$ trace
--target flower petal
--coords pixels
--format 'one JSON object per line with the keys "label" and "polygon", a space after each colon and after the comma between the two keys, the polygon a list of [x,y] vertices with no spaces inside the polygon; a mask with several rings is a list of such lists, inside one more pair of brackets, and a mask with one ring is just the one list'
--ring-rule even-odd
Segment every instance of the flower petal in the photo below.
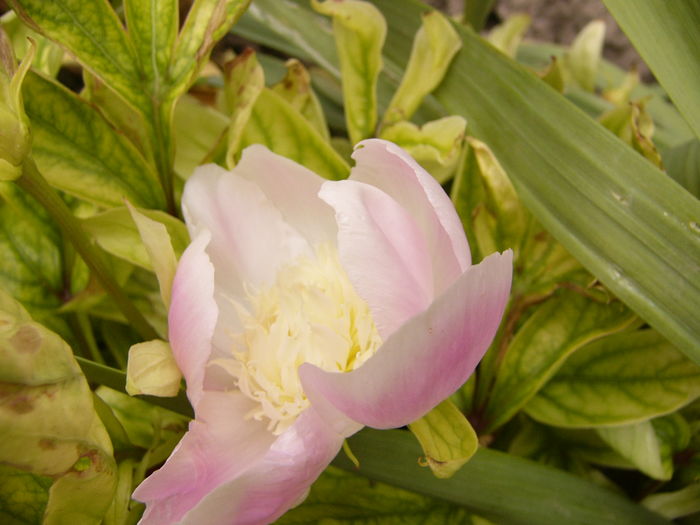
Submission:
{"label": "flower petal", "polygon": [[256,184],[212,164],[198,168],[187,182],[183,196],[183,209],[188,227],[193,238],[200,229],[210,230],[212,238],[207,250],[215,268],[220,269],[215,276],[217,289],[233,297],[244,297],[243,283],[255,287],[272,282],[280,265],[303,254],[311,255],[311,250],[306,240],[286,222],[278,210]]}
{"label": "flower petal", "polygon": [[364,183],[348,181],[328,182],[323,185],[319,196],[334,208],[338,225],[338,247],[340,260],[358,294],[368,303],[375,323],[382,337],[386,338],[409,318],[426,308],[433,299],[432,270],[428,248],[421,232],[413,218],[395,200],[379,189]]}
{"label": "flower petal", "polygon": [[450,199],[437,181],[427,172],[405,151],[393,143],[378,139],[369,139],[358,143],[352,157],[356,162],[349,179],[367,183],[379,188],[393,198],[414,217],[428,242],[429,252],[432,256],[435,280],[435,295],[440,295],[470,264],[470,255],[468,245],[461,222]]}
{"label": "flower petal", "polygon": [[179,368],[186,380],[188,397],[195,407],[201,396],[206,363],[210,355],[212,338],[217,320],[218,311],[214,296],[214,268],[205,250],[210,240],[208,231],[201,231],[184,252],[179,262],[173,283],[171,302],[168,319],[169,327],[169,338],[175,359]]}
{"label": "flower petal", "polygon": [[299,419],[275,441],[263,459],[236,479],[217,488],[202,500],[201,504],[186,515],[182,525],[227,525],[231,523],[238,525],[259,525],[271,523],[289,509],[304,500],[310,486],[340,450],[344,438],[331,430],[311,407],[300,415]]}
{"label": "flower petal", "polygon": [[196,419],[190,423],[190,428],[164,465],[144,481],[133,494],[134,499],[147,503],[147,508],[140,523],[144,525],[163,525],[177,522],[212,491],[222,484],[234,479],[264,457],[274,440],[274,435],[267,430],[263,422],[244,419],[254,403],[239,392],[214,392],[206,391],[196,408]]}
{"label": "flower petal", "polygon": [[330,405],[359,423],[378,428],[390,428],[403,426],[421,417],[463,384],[472,372],[492,341],[502,317],[508,298],[512,274],[512,252],[508,250],[502,254],[493,254],[476,266],[472,266],[426,311],[412,319],[391,336],[377,352],[359,368],[349,373],[328,372],[308,363],[301,365],[299,372],[305,393],[315,408],[326,418],[336,418],[337,414],[330,409]]}
{"label": "flower petal", "polygon": [[333,211],[327,204],[318,198],[318,194],[325,179],[293,161],[272,152],[262,145],[251,145],[244,150],[240,161],[235,169],[235,173],[256,184],[271,202],[280,212],[285,220],[307,239],[312,246],[325,242],[335,242],[337,232]]}

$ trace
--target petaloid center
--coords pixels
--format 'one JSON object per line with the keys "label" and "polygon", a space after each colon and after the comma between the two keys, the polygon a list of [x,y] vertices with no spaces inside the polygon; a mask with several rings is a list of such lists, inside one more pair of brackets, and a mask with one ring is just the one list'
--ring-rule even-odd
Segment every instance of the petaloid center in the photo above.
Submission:
{"label": "petaloid center", "polygon": [[367,305],[356,293],[339,261],[336,248],[323,245],[318,248],[315,258],[302,257],[280,269],[274,284],[266,288],[248,292],[248,307],[237,305],[243,328],[242,332],[233,335],[232,355],[234,359],[224,365],[236,378],[240,390],[258,404],[248,417],[269,420],[268,428],[276,434],[282,433],[309,404],[301,385],[297,371],[301,364],[308,362],[328,371],[346,372],[357,368],[377,350],[381,341]]}

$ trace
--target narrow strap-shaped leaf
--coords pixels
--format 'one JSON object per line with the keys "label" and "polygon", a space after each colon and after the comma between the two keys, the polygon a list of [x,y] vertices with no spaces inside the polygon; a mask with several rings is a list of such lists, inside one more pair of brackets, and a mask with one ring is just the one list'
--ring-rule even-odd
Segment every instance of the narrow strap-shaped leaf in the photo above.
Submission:
{"label": "narrow strap-shaped leaf", "polygon": [[[543,225],[598,278],[642,317],[700,364],[700,271],[700,203],[668,177],[530,73],[486,44],[474,32],[458,27],[464,43],[443,83],[434,94],[447,113],[462,115],[468,120],[471,133],[488,144],[513,182],[523,202]],[[397,4],[388,0],[376,0],[390,24],[390,32],[397,33],[393,43],[409,39],[417,27],[422,6],[411,0]],[[408,44],[403,44],[402,55],[409,55]]]}
{"label": "narrow strap-shaped leaf", "polygon": [[678,1],[656,0],[604,0],[605,4],[627,35],[696,134],[700,138],[700,56],[700,2],[693,0]]}
{"label": "narrow strap-shaped leaf", "polygon": [[420,467],[416,460],[422,453],[419,445],[407,431],[380,431],[365,429],[348,440],[360,463],[359,472],[342,452],[335,458],[334,464],[376,480],[462,505],[479,515],[499,524],[537,525],[605,525],[639,525],[660,525],[669,522],[613,492],[570,474],[523,459],[488,449],[479,449],[469,462],[450,479],[436,479],[429,469]]}

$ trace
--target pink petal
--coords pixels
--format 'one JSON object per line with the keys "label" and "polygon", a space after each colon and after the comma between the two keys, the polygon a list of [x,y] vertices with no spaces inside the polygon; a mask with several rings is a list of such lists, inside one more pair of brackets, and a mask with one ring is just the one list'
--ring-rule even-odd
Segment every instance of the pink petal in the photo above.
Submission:
{"label": "pink petal", "polygon": [[438,182],[428,173],[405,151],[393,143],[378,139],[368,139],[358,144],[353,155],[357,165],[351,171],[350,179],[370,184],[379,188],[392,197],[414,217],[428,242],[429,252],[432,256],[435,280],[435,294],[439,296],[470,264],[470,253],[463,227],[451,201]]}
{"label": "pink petal", "polygon": [[508,250],[502,254],[494,254],[468,269],[447,292],[437,299],[428,310],[412,319],[392,335],[375,354],[357,370],[347,373],[326,372],[306,362],[300,367],[299,372],[305,393],[315,408],[325,417],[334,418],[338,415],[329,408],[329,404],[356,422],[377,428],[390,428],[403,426],[421,417],[463,384],[471,374],[493,339],[507,303],[512,277],[512,252]]}
{"label": "pink petal", "polygon": [[324,183],[319,196],[334,208],[338,225],[338,247],[340,260],[357,292],[368,304],[380,334],[385,339],[406,320],[427,307],[433,298],[431,261],[425,239],[413,218],[395,201],[384,192],[370,185],[350,180]]}
{"label": "pink petal", "polygon": [[198,402],[202,393],[205,365],[211,353],[211,342],[217,320],[218,311],[214,296],[214,268],[205,250],[210,239],[209,232],[200,232],[183,254],[179,262],[173,283],[171,303],[168,317],[170,342],[176,362],[186,380],[188,396],[194,407]]}
{"label": "pink petal", "polygon": [[317,197],[324,179],[306,168],[284,157],[273,153],[261,145],[251,145],[243,151],[241,160],[235,169],[235,173],[255,183],[264,193],[270,201],[280,212],[285,220],[307,239],[312,246],[325,242],[335,242],[337,232],[333,211],[327,204]]}
{"label": "pink petal", "polygon": [[340,450],[343,438],[332,431],[313,409],[307,409],[289,430],[279,436],[263,459],[232,482],[220,486],[205,498],[198,507],[189,512],[183,521],[183,525],[228,525],[234,523],[238,525],[260,525],[270,523],[304,499],[310,486]]}
{"label": "pink petal", "polygon": [[266,196],[258,186],[215,165],[207,165],[198,168],[187,182],[183,196],[183,210],[192,236],[202,229],[210,230],[212,238],[207,251],[217,271],[216,276],[216,288],[233,297],[243,296],[243,283],[254,287],[272,282],[280,265],[303,254],[311,254],[307,241],[285,221],[280,212]]}
{"label": "pink petal", "polygon": [[266,428],[265,423],[246,419],[245,415],[254,404],[239,392],[216,392],[206,391],[196,409],[196,419],[190,423],[190,428],[164,465],[144,481],[133,494],[134,499],[147,503],[147,509],[140,523],[144,525],[163,525],[177,522],[212,491],[222,484],[234,479],[264,457],[274,440],[274,436]]}

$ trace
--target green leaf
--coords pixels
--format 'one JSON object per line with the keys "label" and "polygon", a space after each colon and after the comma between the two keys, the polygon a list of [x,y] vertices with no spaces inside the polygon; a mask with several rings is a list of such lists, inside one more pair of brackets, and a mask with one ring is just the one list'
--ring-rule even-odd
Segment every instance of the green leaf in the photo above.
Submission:
{"label": "green leaf", "polygon": [[311,86],[311,79],[308,71],[299,60],[293,58],[288,60],[285,64],[287,71],[283,79],[276,84],[272,86],[272,89],[290,103],[297,111],[303,115],[306,119],[326,140],[330,139],[328,129],[322,107]]}
{"label": "green leaf", "polygon": [[700,140],[695,139],[676,147],[665,150],[662,158],[669,176],[675,180],[697,198],[700,198]]}
{"label": "green leaf", "polygon": [[401,121],[383,128],[380,134],[380,138],[394,142],[406,150],[427,171],[441,183],[446,181],[453,175],[458,163],[462,149],[467,122],[461,117],[456,116],[444,118],[429,122],[420,127],[408,121]]}
{"label": "green leaf", "polygon": [[409,428],[416,437],[421,445],[425,454],[425,461],[437,478],[449,478],[457,471],[471,458],[478,448],[478,437],[466,418],[450,400],[445,400],[420,419],[410,424]]}
{"label": "green leaf", "polygon": [[624,305],[617,301],[609,304],[598,302],[578,293],[564,290],[537,308],[534,313],[518,331],[509,345],[496,377],[495,383],[484,414],[487,423],[486,431],[491,431],[505,423],[536,394],[557,371],[571,354],[593,340],[629,327],[637,319]]}
{"label": "green leaf", "polygon": [[110,440],[93,406],[92,394],[67,344],[54,333],[32,321],[27,312],[6,294],[0,292],[0,315],[4,324],[0,340],[0,384],[3,400],[0,410],[0,428],[3,438],[0,442],[0,463],[37,475],[54,477],[42,522],[47,524],[72,523],[99,523],[110,504],[115,485],[115,467]]}
{"label": "green leaf", "polygon": [[223,93],[230,119],[226,144],[226,164],[229,169],[233,168],[235,164],[234,156],[239,150],[243,132],[249,120],[256,101],[265,85],[264,73],[256,58],[256,54],[250,47],[225,65],[224,88]]}
{"label": "green leaf", "polygon": [[414,38],[410,57],[400,84],[393,97],[383,118],[382,127],[404,120],[409,120],[427,95],[433,91],[441,82],[452,60],[462,45],[459,37],[445,16],[435,9],[422,15],[422,24]]}
{"label": "green leaf", "polygon": [[5,31],[12,42],[12,46],[19,60],[21,60],[29,50],[31,45],[29,39],[33,40],[36,44],[36,52],[32,64],[34,68],[51,77],[55,77],[61,65],[63,54],[63,50],[56,44],[32,30],[17,17],[15,11],[9,11],[0,17],[0,24]]}
{"label": "green leaf", "polygon": [[573,354],[550,381],[525,407],[526,412],[535,419],[554,426],[573,427],[585,427],[630,424],[672,412],[700,396],[700,367],[689,361],[660,335],[651,330],[644,330],[631,333],[616,334],[592,343]]}
{"label": "green leaf", "polygon": [[697,59],[700,54],[700,41],[697,34],[697,29],[700,25],[700,3],[694,1],[680,2],[669,2],[662,0],[646,0],[642,2],[631,0],[604,0],[604,3],[652,71],[695,133],[696,137],[700,138],[700,105],[697,100],[700,89],[700,63]]}
{"label": "green leaf", "polygon": [[654,128],[653,122],[645,107],[645,100],[625,104],[603,114],[599,119],[602,124],[638,152],[659,168],[663,168],[661,158],[652,139]]}
{"label": "green leaf", "polygon": [[[160,221],[149,217],[149,212],[145,210],[139,211],[127,202],[127,206],[132,218],[138,229],[139,235],[148,255],[151,264],[158,280],[162,300],[166,308],[170,307],[171,290],[177,266],[177,257],[173,245],[173,240],[165,224],[170,225],[179,244],[178,248],[184,250],[182,243],[186,246],[189,239],[183,223],[164,213],[159,217]],[[150,211],[150,215],[155,215],[156,212]]]}
{"label": "green leaf", "polygon": [[128,28],[128,36],[139,59],[140,70],[150,84],[153,93],[160,93],[169,88],[168,70],[174,45],[178,32],[178,0],[124,0],[124,7],[125,15]]}
{"label": "green leaf", "polygon": [[627,459],[641,471],[654,479],[663,480],[669,480],[673,473],[673,463],[670,454],[662,454],[661,446],[650,420],[623,426],[601,428],[597,429],[598,435],[623,457]]}
{"label": "green leaf", "polygon": [[174,99],[184,92],[194,81],[198,72],[207,61],[213,47],[229,30],[247,8],[251,0],[195,0],[175,44],[171,62],[169,83],[171,91],[170,97]]}
{"label": "green leaf", "polygon": [[408,432],[398,430],[380,431],[366,429],[347,440],[361,463],[359,472],[343,454],[339,454],[333,462],[336,466],[358,473],[376,481],[389,484],[460,505],[477,514],[495,522],[504,524],[573,525],[607,524],[614,525],[663,524],[665,520],[617,494],[569,474],[494,450],[480,448],[469,462],[450,479],[437,479],[426,469],[422,469],[415,460],[421,455],[420,447]]}
{"label": "green leaf", "polygon": [[600,20],[595,20],[588,23],[579,33],[576,37],[569,50],[565,55],[563,64],[566,72],[570,74],[572,80],[582,88],[588,91],[593,91],[595,86],[601,56],[605,33],[605,23]]}
{"label": "green leaf", "polygon": [[81,198],[103,206],[123,206],[123,199],[127,198],[136,205],[151,208],[164,208],[164,198],[152,169],[130,142],[114,130],[94,108],[60,85],[37,74],[29,73],[24,84],[24,93],[26,108],[32,124],[33,142],[32,154],[41,171],[53,186]]}
{"label": "green leaf", "polygon": [[0,272],[0,288],[10,293],[38,318],[43,320],[60,306],[62,293],[65,287],[63,269],[63,244],[59,232],[44,210],[24,192],[12,183],[0,183],[0,256],[3,262]]}
{"label": "green leaf", "polygon": [[642,504],[654,512],[669,519],[673,519],[700,512],[700,483],[696,482],[677,491],[652,494],[643,500]]}
{"label": "green leaf", "polygon": [[[177,175],[185,180],[191,175],[196,167],[206,162],[206,158],[218,143],[229,124],[229,119],[222,113],[210,106],[203,104],[191,95],[184,95],[179,99],[174,112],[174,135],[177,146],[175,154],[175,170]],[[197,126],[191,125],[194,121],[198,122]]]}
{"label": "green leaf", "polygon": [[466,510],[462,508],[431,498],[403,490],[381,483],[375,483],[363,477],[351,474],[330,466],[312,486],[309,495],[303,504],[287,512],[275,523],[279,525],[298,525],[314,523],[322,523],[326,525],[398,525],[408,523],[419,523],[427,525],[458,525],[471,523]]}
{"label": "green leaf", "polygon": [[326,178],[336,180],[346,178],[350,170],[348,165],[324,138],[284,99],[269,88],[265,88],[259,96],[243,135],[241,149],[251,144],[263,144],[276,153],[291,159],[305,166],[316,173]]}
{"label": "green leaf", "polygon": [[87,5],[81,0],[57,0],[50,2],[39,0],[11,0],[11,5],[22,19],[30,26],[65,47],[93,72],[126,100],[135,106],[140,107],[146,104],[144,94],[140,89],[140,62],[134,49],[128,39],[119,19],[107,0],[97,0]]}
{"label": "green leaf", "polygon": [[5,465],[0,465],[0,521],[7,525],[40,525],[48,500],[48,490],[53,482],[53,478],[33,474],[20,469]]}
{"label": "green leaf", "polygon": [[312,5],[317,11],[333,17],[333,28],[338,56],[341,68],[341,75],[347,126],[351,141],[355,144],[364,139],[374,135],[377,119],[377,97],[376,90],[378,76],[382,66],[381,50],[386,36],[386,23],[381,13],[369,2],[355,0],[325,1],[312,0]]}
{"label": "green leaf", "polygon": [[488,41],[498,49],[510,57],[515,57],[519,46],[523,36],[531,24],[531,20],[530,16],[523,14],[510,16],[506,21],[491,30],[488,36]]}
{"label": "green leaf", "polygon": [[[85,229],[97,242],[103,249],[109,253],[147,270],[153,271],[154,265],[148,248],[145,244],[129,210],[125,207],[118,207],[82,220],[82,224]],[[190,242],[185,225],[179,220],[163,212],[155,210],[140,210],[145,217],[156,223],[163,225],[165,232],[161,230],[159,235],[162,241],[168,236],[171,243],[174,257],[179,257]],[[161,252],[163,256],[168,255]]]}

